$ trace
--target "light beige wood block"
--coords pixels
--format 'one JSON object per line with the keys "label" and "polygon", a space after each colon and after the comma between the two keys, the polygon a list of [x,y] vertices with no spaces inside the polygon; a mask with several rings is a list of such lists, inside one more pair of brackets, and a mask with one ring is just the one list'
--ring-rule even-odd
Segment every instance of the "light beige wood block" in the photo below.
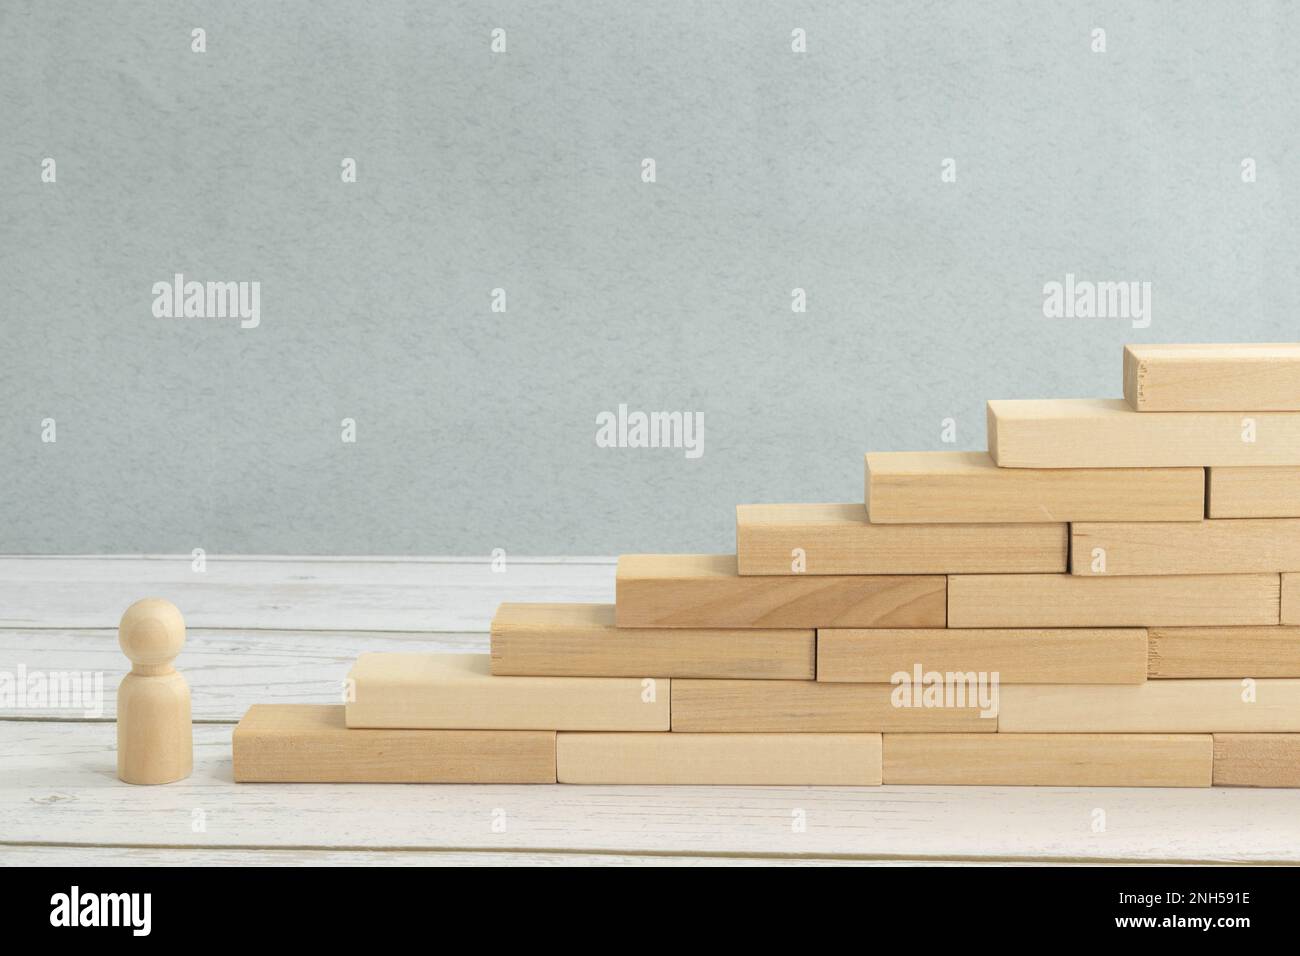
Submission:
{"label": "light beige wood block", "polygon": [[234,777],[237,782],[314,783],[555,783],[555,733],[551,731],[413,730],[348,729],[342,705],[255,705],[246,713],[232,734]]}
{"label": "light beige wood block", "polygon": [[1300,573],[1288,573],[1281,575],[1282,586],[1281,611],[1280,621],[1284,624],[1300,625]]}
{"label": "light beige wood block", "polygon": [[1300,678],[1300,627],[1274,626],[1243,627],[1152,628],[1149,632],[1149,677],[1172,679],[1199,678]]}
{"label": "light beige wood block", "polygon": [[735,555],[625,555],[619,558],[617,573],[616,619],[619,627],[771,628],[838,626],[851,627],[902,627],[943,626],[946,622],[946,578],[942,575],[804,575],[740,576]]}
{"label": "light beige wood block", "polygon": [[1127,345],[1124,352],[1124,395],[1132,408],[1146,412],[1177,412],[1263,410],[1300,410],[1300,343],[1262,344],[1230,344]]}
{"label": "light beige wood block", "polygon": [[1063,523],[958,525],[946,524],[889,525],[869,523],[863,504],[793,504],[789,505],[740,505],[737,509],[737,551],[739,572],[743,575],[775,575],[932,574],[988,572],[1042,572],[1066,570],[1069,526]]}
{"label": "light beige wood block", "polygon": [[1129,576],[1262,573],[1300,570],[1300,519],[1274,519],[1216,519],[1187,522],[1154,522],[1076,523],[1071,526],[1071,571],[1076,576]]}
{"label": "light beige wood block", "polygon": [[1032,629],[819,629],[817,633],[817,680],[827,682],[887,683],[899,672],[911,673],[918,664],[926,671],[999,673],[1001,683],[1141,683],[1146,679],[1148,663],[1147,632],[1141,628],[1040,628]]}
{"label": "light beige wood block", "polygon": [[1221,467],[1207,468],[1207,517],[1216,519],[1290,517],[1300,517],[1300,467],[1275,466],[1269,467]]}
{"label": "light beige wood block", "polygon": [[1214,749],[1210,734],[1068,734],[999,733],[992,735],[954,734],[885,734],[883,782],[890,785],[1060,786],[1065,787],[1209,787],[1212,782]]}
{"label": "light beige wood block", "polygon": [[948,732],[991,733],[997,731],[997,716],[982,717],[975,687],[969,690],[963,707],[894,706],[893,693],[900,689],[887,684],[838,684],[809,681],[758,681],[674,680],[672,716],[672,731],[694,733],[817,733]]}
{"label": "light beige wood block", "polygon": [[491,669],[492,675],[630,677],[652,674],[669,677],[776,679],[813,679],[815,669],[815,631],[811,629],[672,629],[615,627],[615,606],[598,604],[508,604],[501,604],[491,624]]}
{"label": "light beige wood block", "polygon": [[1266,625],[1279,623],[1279,574],[1136,577],[1086,577],[1064,574],[1056,575],[955,575],[949,577],[949,628],[1110,627]]}
{"label": "light beige wood block", "polygon": [[406,728],[548,730],[669,730],[670,679],[660,677],[624,678],[495,676],[490,674],[489,654],[463,654],[370,653],[359,656],[348,677],[355,698],[347,703],[347,725],[354,728]]}
{"label": "light beige wood block", "polygon": [[1214,786],[1245,787],[1300,787],[1300,734],[1251,733],[1237,734],[1214,734]]}
{"label": "light beige wood block", "polygon": [[1300,465],[1300,412],[1136,412],[1122,399],[1078,399],[1074,400],[997,400],[988,402],[988,440],[990,453],[1001,468],[1159,468],[1193,466],[1259,466]]}
{"label": "light beige wood block", "polygon": [[[1152,733],[1283,732],[1300,731],[1300,679],[1258,679],[1249,684],[1234,679],[1212,680],[1151,680],[1139,685],[1003,685],[1000,689],[999,730],[1006,733]],[[1246,699],[1253,691],[1254,701]]]}
{"label": "light beige wood block", "polygon": [[669,785],[863,786],[878,786],[881,782],[881,734],[799,734],[561,733],[557,743],[557,775],[560,783],[583,784]]}
{"label": "light beige wood block", "polygon": [[1189,521],[1203,518],[1205,473],[1203,468],[1164,468],[1032,469],[999,468],[987,452],[934,452],[872,453],[866,454],[866,503],[871,523],[1031,523],[1083,521]]}

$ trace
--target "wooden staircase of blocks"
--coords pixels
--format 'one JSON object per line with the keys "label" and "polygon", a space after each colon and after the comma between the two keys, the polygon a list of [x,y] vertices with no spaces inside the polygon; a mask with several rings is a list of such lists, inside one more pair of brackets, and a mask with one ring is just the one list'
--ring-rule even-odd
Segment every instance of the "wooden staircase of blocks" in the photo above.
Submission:
{"label": "wooden staircase of blocks", "polygon": [[368,654],[356,661],[344,706],[253,706],[233,734],[235,778],[244,782],[363,782],[777,785],[1300,786],[1300,345],[1127,346],[1121,400],[989,401],[987,452],[868,453],[865,500],[847,504],[740,505],[734,555],[626,555],[619,560],[615,605],[502,604],[491,626],[491,655]]}

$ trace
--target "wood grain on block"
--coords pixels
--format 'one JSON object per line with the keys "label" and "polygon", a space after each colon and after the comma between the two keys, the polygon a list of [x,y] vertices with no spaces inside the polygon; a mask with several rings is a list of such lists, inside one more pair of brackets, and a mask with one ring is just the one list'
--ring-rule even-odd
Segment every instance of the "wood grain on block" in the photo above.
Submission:
{"label": "wood grain on block", "polygon": [[545,730],[669,730],[670,679],[664,678],[521,677],[491,675],[488,654],[371,653],[359,656],[348,677],[354,698],[346,704],[348,727]]}
{"label": "wood grain on block", "polygon": [[1067,786],[1072,787],[1209,787],[1212,782],[1214,751],[1210,734],[1038,734],[1000,733],[992,735],[956,734],[885,734],[884,739],[883,783],[891,785]]}
{"label": "wood grain on block", "polygon": [[949,577],[949,628],[1212,626],[1278,624],[1280,575],[1272,574],[1141,577],[1084,577],[1060,573],[1056,575],[955,575]]}
{"label": "wood grain on block", "polygon": [[1222,627],[1152,628],[1149,632],[1149,656],[1148,677],[1153,678],[1300,678],[1300,627],[1276,626],[1252,627]]}
{"label": "wood grain on block", "polygon": [[874,453],[866,454],[866,503],[871,523],[1029,523],[1087,521],[1196,521],[1204,516],[1204,468],[999,469],[987,452],[941,452]]}
{"label": "wood grain on block", "polygon": [[898,574],[916,575],[988,572],[1040,572],[1065,571],[1068,547],[1068,527],[1065,523],[960,525],[948,524],[889,525],[869,523],[863,504],[740,505],[737,509],[737,554],[740,575],[807,575]]}
{"label": "wood grain on block", "polygon": [[1124,352],[1124,396],[1133,409],[1146,412],[1175,412],[1263,410],[1300,410],[1300,344],[1251,344],[1127,345]]}
{"label": "wood grain on block", "polygon": [[[919,689],[915,695],[901,693],[909,688],[880,684],[838,684],[809,681],[780,681],[674,680],[672,711],[673,732],[702,733],[767,733],[996,732],[997,716],[981,717],[977,687],[963,688],[964,701],[953,695],[947,699],[967,706],[924,706]],[[895,691],[908,706],[896,706]]]}
{"label": "wood grain on block", "polygon": [[888,683],[897,672],[912,672],[918,663],[926,671],[999,673],[1002,683],[1140,683],[1146,679],[1148,663],[1147,632],[1141,628],[1040,628],[1032,629],[869,629],[819,629],[817,633],[817,680],[827,682]]}
{"label": "wood grain on block", "polygon": [[1300,787],[1300,734],[1253,733],[1237,734],[1214,734],[1214,786],[1265,787]]}
{"label": "wood grain on block", "polygon": [[559,783],[586,784],[665,785],[867,786],[878,786],[881,782],[881,734],[781,734],[561,733],[557,742],[557,776]]}
{"label": "wood grain on block", "polygon": [[1281,613],[1280,620],[1282,624],[1300,625],[1300,573],[1286,573],[1281,576]]}
{"label": "wood grain on block", "polygon": [[652,674],[668,677],[779,679],[813,679],[815,669],[815,631],[811,629],[672,629],[615,627],[615,606],[606,604],[506,604],[501,605],[491,624],[491,671],[493,675],[630,677]]}
{"label": "wood grain on block", "polygon": [[1286,679],[1234,680],[1193,679],[1149,681],[1140,685],[1004,685],[1000,687],[999,730],[1008,733],[1162,733],[1283,732],[1300,731],[1300,680]]}
{"label": "wood grain on block", "polygon": [[253,705],[235,728],[232,738],[234,778],[237,782],[320,783],[555,783],[555,732],[547,731],[348,729],[343,705]]}
{"label": "wood grain on block", "polygon": [[1300,517],[1300,467],[1277,466],[1263,467],[1221,467],[1207,468],[1207,517],[1212,518],[1245,518]]}
{"label": "wood grain on block", "polygon": [[835,626],[852,627],[900,627],[943,626],[946,622],[946,581],[944,575],[804,575],[740,576],[735,555],[625,555],[619,558],[617,574],[616,619],[619,627],[779,628]]}
{"label": "wood grain on block", "polygon": [[989,450],[999,467],[1024,468],[1159,468],[1193,466],[1257,466],[1300,465],[1300,412],[1136,412],[1122,399],[989,401],[987,414]]}
{"label": "wood grain on block", "polygon": [[1081,522],[1071,525],[1071,568],[1073,575],[1090,576],[1234,574],[1277,572],[1300,569],[1300,519],[1280,518],[1272,519],[1212,519],[1190,522]]}

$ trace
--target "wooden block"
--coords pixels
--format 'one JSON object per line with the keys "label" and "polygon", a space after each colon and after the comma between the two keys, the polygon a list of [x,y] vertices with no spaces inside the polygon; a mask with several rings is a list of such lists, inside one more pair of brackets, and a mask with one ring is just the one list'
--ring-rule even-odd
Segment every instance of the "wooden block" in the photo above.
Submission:
{"label": "wooden block", "polygon": [[943,626],[946,622],[946,581],[944,575],[812,575],[740,576],[735,555],[624,555],[618,559],[616,614],[618,627],[775,628],[838,626],[849,627],[900,627]]}
{"label": "wooden block", "polygon": [[371,653],[360,656],[348,676],[355,698],[347,703],[347,725],[356,728],[400,728],[554,730],[669,730],[670,679],[662,678],[519,677],[490,675],[488,654],[455,654]]}
{"label": "wooden block", "polygon": [[[672,731],[695,733],[767,733],[996,732],[996,716],[982,717],[979,705],[958,707],[894,706],[893,693],[904,689],[885,684],[838,684],[809,681],[756,681],[674,680],[672,714]],[[975,688],[971,688],[966,704],[976,700]]]}
{"label": "wooden block", "polygon": [[764,734],[562,733],[557,742],[557,774],[559,782],[577,784],[668,785],[859,786],[878,786],[881,782],[881,734]]}
{"label": "wooden block", "polygon": [[1300,412],[1135,412],[1123,400],[1082,399],[1072,400],[989,401],[988,406],[988,438],[990,453],[1001,468],[1160,468],[1190,466],[1257,466],[1300,465]]}
{"label": "wooden block", "polygon": [[[787,575],[801,573],[812,575],[892,574],[914,575],[987,572],[1041,572],[1066,570],[1069,528],[1065,523],[957,525],[945,524],[890,525],[869,523],[863,504],[797,504],[789,505],[742,505],[737,507],[737,550],[740,575]],[[804,572],[795,571],[799,553],[803,556]]]}
{"label": "wooden block", "polygon": [[[999,730],[1006,733],[1183,733],[1300,731],[1300,679],[1259,679],[1248,687],[1237,679],[1206,680],[1152,680],[1140,685],[1003,685],[1000,689]],[[1253,703],[1242,699],[1251,688],[1255,695]]]}
{"label": "wooden block", "polygon": [[958,575],[949,577],[949,628],[1212,626],[1278,624],[1280,576],[1275,574],[1138,577],[1085,577],[1065,574],[1057,575]]}
{"label": "wooden block", "polygon": [[1300,787],[1300,734],[1251,733],[1241,734],[1214,734],[1214,786],[1269,787]]}
{"label": "wooden block", "polygon": [[1300,625],[1300,573],[1281,574],[1281,609],[1280,620],[1282,624]]}
{"label": "wooden block", "polygon": [[1191,522],[1156,522],[1076,523],[1071,526],[1071,570],[1074,575],[1088,576],[1238,574],[1300,570],[1300,519],[1214,519]]}
{"label": "wooden block", "polygon": [[1177,412],[1263,410],[1300,410],[1300,344],[1227,344],[1127,345],[1124,352],[1124,394],[1132,409],[1147,412]]}
{"label": "wooden block", "polygon": [[555,783],[555,735],[554,731],[406,730],[348,729],[343,705],[253,705],[233,731],[234,778],[237,782],[320,783]]}
{"label": "wooden block", "polygon": [[1210,787],[1213,775],[1214,751],[1211,734],[1030,734],[1000,733],[992,735],[956,734],[888,734],[884,736],[883,783],[893,785],[1065,786],[1069,787]]}
{"label": "wooden block", "polygon": [[1290,517],[1300,517],[1300,467],[1275,466],[1269,467],[1221,467],[1207,468],[1207,517],[1216,519]]}
{"label": "wooden block", "polygon": [[899,672],[911,673],[918,664],[926,671],[999,673],[1001,683],[1141,683],[1146,679],[1148,663],[1147,632],[1140,628],[1041,628],[1033,629],[912,629],[819,629],[817,633],[817,680],[827,682],[887,683]]}
{"label": "wooden block", "polygon": [[1205,473],[1203,468],[1167,468],[1027,469],[999,468],[987,452],[872,453],[866,455],[866,503],[871,523],[1029,523],[1087,521],[1189,521],[1203,518]]}
{"label": "wooden block", "polygon": [[1300,678],[1300,627],[1261,626],[1243,627],[1152,628],[1149,632],[1149,658],[1148,677],[1153,678]]}
{"label": "wooden block", "polygon": [[815,631],[811,629],[662,629],[615,627],[615,610],[611,604],[506,604],[501,604],[491,624],[491,673],[497,675],[626,677],[656,674],[665,677],[780,679],[813,679],[815,670]]}

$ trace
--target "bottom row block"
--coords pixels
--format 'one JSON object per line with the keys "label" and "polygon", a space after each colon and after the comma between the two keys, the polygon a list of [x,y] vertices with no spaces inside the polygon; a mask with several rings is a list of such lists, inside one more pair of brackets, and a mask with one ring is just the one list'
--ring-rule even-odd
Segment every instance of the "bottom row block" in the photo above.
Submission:
{"label": "bottom row block", "polygon": [[322,783],[552,783],[646,785],[820,785],[824,786],[949,785],[1109,787],[1300,786],[1300,734],[1014,733],[981,734],[775,733],[565,732],[533,730],[348,729],[342,706],[254,705],[233,734],[234,777],[239,782]]}
{"label": "bottom row block", "polygon": [[1007,734],[981,735],[955,734],[891,734],[884,737],[883,776],[885,784],[1022,786],[1121,787],[1209,787],[1213,781],[1213,736],[1206,734]]}
{"label": "bottom row block", "polygon": [[1300,788],[1300,734],[1269,733],[1265,734],[1214,734],[1214,786],[1277,787]]}
{"label": "bottom row block", "polygon": [[556,772],[558,782],[578,784],[780,785],[877,786],[882,783],[882,734],[782,734],[562,733],[557,737]]}
{"label": "bottom row block", "polygon": [[557,739],[557,778],[560,783],[589,784],[801,785],[932,785],[1119,787],[1211,787],[1215,746],[1211,735],[1128,734],[1124,735],[1078,734],[975,735],[971,734],[728,734],[560,733]]}
{"label": "bottom row block", "polygon": [[238,782],[319,783],[555,783],[556,731],[541,730],[432,730],[348,729],[343,705],[253,705],[234,729],[232,743],[234,779]]}

